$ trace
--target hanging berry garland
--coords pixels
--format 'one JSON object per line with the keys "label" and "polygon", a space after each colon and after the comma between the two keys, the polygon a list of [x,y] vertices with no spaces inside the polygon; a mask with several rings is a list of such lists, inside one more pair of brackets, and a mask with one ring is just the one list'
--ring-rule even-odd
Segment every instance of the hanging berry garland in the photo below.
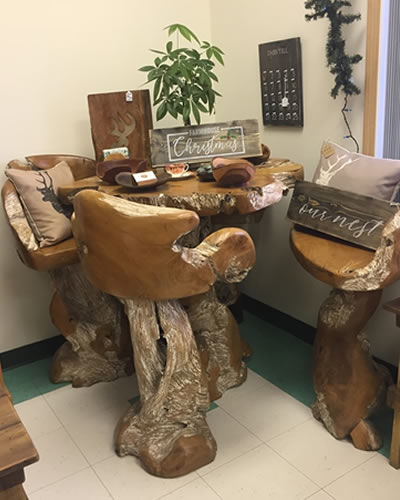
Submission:
{"label": "hanging berry garland", "polygon": [[345,53],[345,41],[342,34],[342,26],[361,19],[361,14],[344,14],[341,9],[344,7],[351,7],[351,2],[346,0],[307,0],[305,3],[305,8],[310,9],[313,13],[304,15],[307,21],[314,20],[327,17],[330,22],[326,47],[326,54],[328,66],[330,71],[335,77],[335,84],[331,91],[331,95],[334,99],[338,96],[339,92],[343,92],[344,96],[344,104],[341,110],[343,118],[348,130],[349,135],[345,137],[353,140],[359,153],[359,145],[356,139],[353,135],[347,118],[346,113],[350,111],[347,106],[349,96],[360,94],[360,90],[354,83],[352,77],[353,65],[361,61],[362,56],[358,54],[350,56]]}

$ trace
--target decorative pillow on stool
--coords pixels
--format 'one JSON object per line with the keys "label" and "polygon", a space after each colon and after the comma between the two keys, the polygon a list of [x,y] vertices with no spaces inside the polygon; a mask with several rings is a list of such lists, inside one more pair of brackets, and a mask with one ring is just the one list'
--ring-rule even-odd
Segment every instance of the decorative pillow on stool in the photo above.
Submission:
{"label": "decorative pillow on stool", "polygon": [[382,159],[348,151],[343,147],[329,141],[324,141],[321,150],[320,161],[313,178],[313,182],[324,185],[369,196],[388,201],[393,201],[396,196],[400,186],[400,160]]}
{"label": "decorative pillow on stool", "polygon": [[52,245],[70,237],[72,233],[70,219],[72,208],[61,204],[57,196],[58,188],[63,185],[74,183],[74,178],[70,168],[66,162],[62,161],[54,167],[46,170],[22,170],[11,168],[6,169],[5,173],[10,180],[14,185],[20,197],[26,213],[27,218],[36,237],[39,242],[40,247],[44,247]]}

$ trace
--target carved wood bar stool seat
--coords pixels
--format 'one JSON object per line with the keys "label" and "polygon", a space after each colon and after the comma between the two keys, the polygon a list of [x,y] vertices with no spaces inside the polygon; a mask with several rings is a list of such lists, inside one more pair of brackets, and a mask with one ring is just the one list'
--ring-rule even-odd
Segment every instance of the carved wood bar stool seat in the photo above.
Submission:
{"label": "carved wood bar stool seat", "polygon": [[349,244],[310,233],[295,227],[291,232],[290,239],[292,250],[300,264],[314,277],[334,288],[320,308],[316,336],[313,348],[313,382],[316,395],[316,400],[313,406],[314,417],[322,421],[329,432],[338,439],[350,436],[355,447],[365,450],[377,450],[382,444],[380,436],[368,419],[371,412],[385,401],[387,385],[390,381],[390,377],[386,369],[373,361],[369,353],[369,343],[363,330],[379,303],[383,289],[400,277],[399,260],[400,238],[400,216],[397,212],[384,228],[380,245],[376,251],[358,248]]}
{"label": "carved wood bar stool seat", "polygon": [[[18,254],[23,263],[33,270],[49,272],[55,290],[50,306],[50,313],[52,321],[56,327],[65,337],[67,342],[62,345],[54,356],[51,371],[51,380],[55,383],[63,381],[72,381],[73,386],[87,386],[96,382],[111,380],[133,372],[128,322],[119,301],[94,287],[87,279],[81,268],[75,242],[72,236],[51,246],[41,247],[35,236],[20,197],[13,183],[8,179],[2,189],[3,207],[15,241]],[[67,162],[76,181],[82,180],[95,174],[95,161],[81,156],[58,154],[53,155],[38,155],[26,157],[26,162],[15,160],[8,163],[10,168],[26,171],[40,171],[52,168],[63,161]]]}
{"label": "carved wood bar stool seat", "polygon": [[[196,248],[185,248],[179,242],[180,237],[195,229],[199,223],[199,216],[193,211],[143,205],[91,190],[85,190],[77,194],[74,200],[73,230],[82,264],[91,282],[100,289],[121,299],[129,320],[140,399],[121,420],[116,431],[116,450],[121,455],[132,454],[138,457],[149,472],[164,477],[181,476],[210,462],[215,458],[216,444],[206,422],[206,412],[210,404],[208,362],[201,357],[201,339],[196,339],[185,308],[193,307],[192,301],[202,304],[201,297],[210,292],[216,280],[240,282],[255,263],[255,251],[253,242],[247,233],[241,229],[229,228],[217,231],[206,238]],[[207,322],[212,311],[206,307],[197,313],[197,322]],[[232,362],[227,355],[219,362],[228,365]],[[223,355],[227,352],[222,349],[209,355]]]}

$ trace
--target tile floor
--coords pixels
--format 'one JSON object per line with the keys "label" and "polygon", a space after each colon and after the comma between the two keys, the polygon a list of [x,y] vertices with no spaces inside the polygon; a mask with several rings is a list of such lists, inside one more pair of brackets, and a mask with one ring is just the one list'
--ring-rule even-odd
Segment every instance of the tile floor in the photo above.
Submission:
{"label": "tile floor", "polygon": [[6,382],[14,397],[17,410],[40,453],[40,461],[26,469],[27,478],[25,488],[30,500],[222,500],[381,500],[398,500],[400,496],[400,472],[389,466],[387,458],[390,439],[391,413],[385,414],[376,421],[385,435],[386,445],[382,453],[358,451],[350,443],[336,441],[311,416],[309,406],[312,400],[310,362],[311,348],[291,335],[247,313],[241,331],[254,348],[248,379],[245,384],[226,393],[208,413],[208,422],[218,444],[217,457],[214,462],[193,473],[178,479],[159,479],[147,474],[134,457],[119,458],[114,453],[112,443],[113,431],[117,420],[137,394],[135,376],[104,384],[98,384],[90,388],[74,389],[68,385],[55,388],[46,380],[49,360],[5,371]]}

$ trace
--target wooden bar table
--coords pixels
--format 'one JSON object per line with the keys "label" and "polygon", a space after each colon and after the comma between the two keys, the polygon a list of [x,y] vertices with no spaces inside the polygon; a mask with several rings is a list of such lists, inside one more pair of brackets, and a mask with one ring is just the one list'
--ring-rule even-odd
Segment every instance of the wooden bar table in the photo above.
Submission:
{"label": "wooden bar table", "polygon": [[[143,204],[192,210],[200,216],[200,224],[196,229],[183,237],[180,243],[188,247],[196,247],[201,240],[212,232],[213,225],[218,224],[228,225],[244,223],[254,217],[261,218],[265,208],[278,202],[287,191],[294,186],[296,180],[302,180],[304,174],[302,165],[286,159],[272,159],[256,167],[256,174],[246,186],[236,187],[219,187],[216,182],[200,182],[196,176],[181,180],[174,179],[153,189],[137,191],[117,185],[109,185],[96,176],[77,181],[70,185],[59,187],[58,196],[64,204],[72,203],[75,195],[82,190],[91,189],[128,200]],[[234,302],[237,297],[236,287],[224,284],[223,294],[226,299],[223,305],[218,299],[214,289],[213,293],[205,296],[202,302],[188,300],[186,307],[195,334],[199,335],[203,332],[225,332],[219,335],[221,340],[220,351],[225,353],[224,360],[229,359],[231,363],[221,362],[222,354],[218,360],[208,358],[209,389],[211,400],[218,399],[229,388],[240,384],[246,379],[247,371],[243,358],[251,355],[251,349],[244,340],[240,339],[239,328],[226,305]],[[205,325],[201,312],[206,306],[207,302],[207,310],[213,313],[208,317],[221,319]],[[204,343],[209,347],[210,340]]]}

